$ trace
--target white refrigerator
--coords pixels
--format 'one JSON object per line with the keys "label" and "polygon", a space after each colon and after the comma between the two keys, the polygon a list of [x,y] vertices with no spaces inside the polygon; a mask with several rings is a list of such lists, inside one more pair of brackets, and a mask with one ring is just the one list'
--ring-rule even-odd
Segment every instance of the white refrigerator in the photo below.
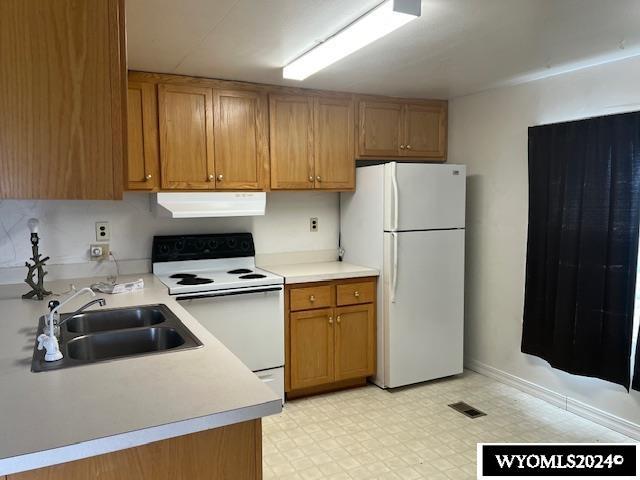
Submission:
{"label": "white refrigerator", "polygon": [[343,261],[378,268],[381,273],[378,284],[377,371],[374,382],[383,388],[393,388],[457,374],[463,372],[464,263],[466,170],[465,165],[404,163],[390,163],[360,167],[356,171],[357,191],[341,194],[341,245],[344,250]]}

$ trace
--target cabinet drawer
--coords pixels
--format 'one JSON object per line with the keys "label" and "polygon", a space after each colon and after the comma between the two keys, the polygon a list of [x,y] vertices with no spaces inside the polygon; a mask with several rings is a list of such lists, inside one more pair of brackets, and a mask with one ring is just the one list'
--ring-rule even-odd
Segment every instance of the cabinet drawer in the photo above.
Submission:
{"label": "cabinet drawer", "polygon": [[374,301],[375,289],[375,282],[362,282],[360,283],[350,283],[337,285],[337,304],[338,306],[370,303]]}
{"label": "cabinet drawer", "polygon": [[328,285],[300,288],[295,288],[290,290],[290,311],[313,309],[318,308],[323,308],[332,306],[332,286]]}

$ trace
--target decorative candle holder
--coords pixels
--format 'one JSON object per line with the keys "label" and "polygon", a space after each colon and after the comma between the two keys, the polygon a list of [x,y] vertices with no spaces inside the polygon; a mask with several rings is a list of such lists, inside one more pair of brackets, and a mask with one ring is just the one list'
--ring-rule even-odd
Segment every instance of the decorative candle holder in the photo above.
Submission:
{"label": "decorative candle holder", "polygon": [[30,239],[32,248],[32,256],[31,261],[34,263],[25,262],[25,265],[28,269],[27,275],[24,281],[33,289],[21,297],[27,299],[33,299],[35,296],[38,300],[42,300],[47,296],[52,294],[44,288],[44,278],[47,273],[44,268],[46,263],[51,257],[41,258],[39,251],[39,241],[38,230],[39,220],[32,218],[27,222],[31,231]]}

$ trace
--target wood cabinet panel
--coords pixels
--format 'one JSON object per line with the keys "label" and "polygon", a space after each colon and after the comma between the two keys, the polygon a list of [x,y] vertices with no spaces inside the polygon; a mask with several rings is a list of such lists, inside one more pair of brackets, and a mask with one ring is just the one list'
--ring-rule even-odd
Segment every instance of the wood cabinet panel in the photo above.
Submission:
{"label": "wood cabinet panel", "polygon": [[130,190],[153,190],[159,187],[159,172],[157,99],[155,85],[141,82],[128,82],[128,119],[127,123],[128,139],[126,178],[126,188]]}
{"label": "wood cabinet panel", "polygon": [[338,306],[349,305],[353,305],[373,302],[375,299],[375,282],[362,282],[360,283],[354,283],[338,284],[336,288],[337,302],[336,302]]}
{"label": "wood cabinet panel", "polygon": [[354,101],[350,98],[316,97],[314,103],[314,122],[315,184],[315,188],[326,189],[337,189],[346,190],[355,188],[354,114]]}
{"label": "wood cabinet panel", "polygon": [[174,438],[128,449],[62,464],[7,476],[7,480],[86,480],[90,479],[111,480],[133,479],[140,480],[208,480],[213,479],[262,480],[261,420],[255,420]]}
{"label": "wood cabinet panel", "polygon": [[316,285],[318,286],[290,289],[290,307],[291,311],[304,310],[329,307],[333,305],[333,286],[327,285]]}
{"label": "wood cabinet panel", "polygon": [[386,157],[399,155],[402,138],[402,123],[403,105],[399,103],[361,100],[359,104],[359,148],[358,152],[360,156]]}
{"label": "wood cabinet panel", "polygon": [[375,373],[375,362],[374,358],[375,346],[375,320],[373,304],[344,307],[335,308],[335,381],[369,376]]}
{"label": "wood cabinet panel", "polygon": [[0,5],[0,155],[0,198],[99,199],[121,199],[126,136],[124,129],[126,106],[126,70],[124,50],[124,8],[122,0],[1,0]]}
{"label": "wood cabinet panel", "polygon": [[212,89],[186,86],[159,84],[158,89],[161,169],[162,189],[215,189],[213,113]]}
{"label": "wood cabinet panel", "polygon": [[268,166],[269,156],[267,130],[267,109],[266,96],[255,92],[224,90],[214,90],[214,113],[216,188],[221,189],[241,190],[245,189],[256,190],[264,187],[264,176]]}
{"label": "wood cabinet panel", "polygon": [[306,189],[313,188],[315,175],[314,170],[313,141],[313,98],[306,96],[282,95],[270,95],[270,126],[271,189]]}
{"label": "wood cabinet panel", "polygon": [[306,388],[332,382],[334,378],[334,322],[332,309],[323,309],[291,313],[290,319],[291,389]]}
{"label": "wood cabinet panel", "polygon": [[402,156],[442,159],[446,158],[446,124],[447,120],[446,109],[443,104],[426,105],[420,104],[410,104],[405,106],[404,125],[405,138],[404,141],[405,147],[402,151]]}
{"label": "wood cabinet panel", "polygon": [[[376,277],[346,279],[308,284],[285,285],[285,390],[290,399],[339,389],[365,385],[367,377],[375,374],[376,332]],[[314,302],[310,302],[309,295],[314,295]],[[320,304],[328,308],[317,308]]]}

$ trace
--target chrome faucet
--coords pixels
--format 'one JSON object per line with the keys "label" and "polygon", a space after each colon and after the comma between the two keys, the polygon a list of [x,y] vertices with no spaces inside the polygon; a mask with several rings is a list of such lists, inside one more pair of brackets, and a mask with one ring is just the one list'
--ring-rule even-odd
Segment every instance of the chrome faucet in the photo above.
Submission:
{"label": "chrome faucet", "polygon": [[81,313],[81,312],[94,305],[97,304],[101,307],[106,305],[106,300],[103,298],[99,298],[91,301],[82,306],[72,313],[68,314],[62,321],[58,321],[57,325],[60,326],[68,320],[73,317]]}
{"label": "chrome faucet", "polygon": [[63,354],[60,352],[58,340],[56,334],[56,327],[63,323],[68,319],[94,304],[99,303],[102,307],[107,302],[102,298],[94,300],[84,305],[71,315],[61,322],[56,322],[56,318],[59,317],[59,310],[70,301],[82,294],[87,293],[93,297],[97,296],[90,287],[85,287],[70,296],[61,302],[54,301],[49,304],[50,311],[45,317],[45,323],[44,332],[38,336],[38,350],[46,349],[45,361],[55,361],[63,358]]}

